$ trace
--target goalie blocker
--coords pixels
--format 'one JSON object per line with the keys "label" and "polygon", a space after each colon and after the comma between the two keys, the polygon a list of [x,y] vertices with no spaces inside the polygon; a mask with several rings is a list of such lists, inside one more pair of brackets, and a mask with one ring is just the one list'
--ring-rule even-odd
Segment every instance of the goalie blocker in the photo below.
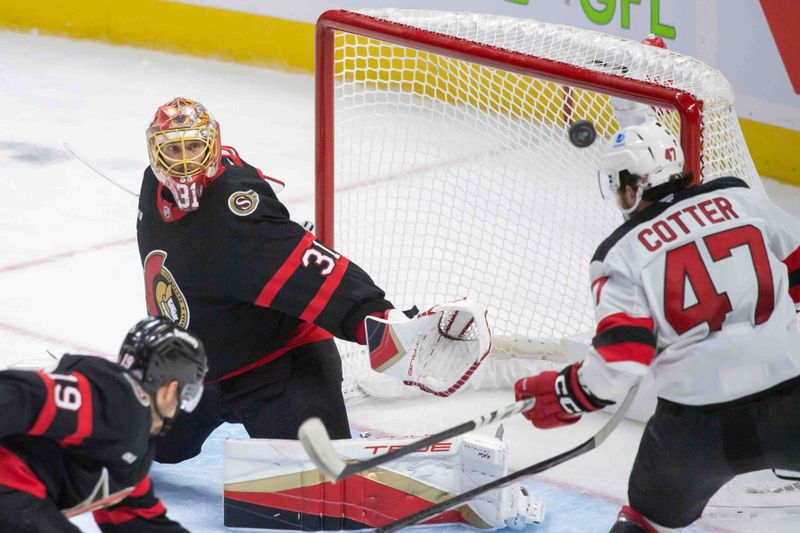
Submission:
{"label": "goalie blocker", "polygon": [[[228,527],[317,530],[360,529],[385,525],[470,489],[508,474],[507,447],[498,439],[477,434],[439,442],[414,453],[336,483],[327,482],[307,456],[298,441],[263,439],[228,439],[225,444],[224,461],[224,523]],[[461,523],[483,530],[505,528],[520,529],[544,519],[544,505],[515,484],[499,490],[492,491],[430,520],[431,524]],[[337,453],[351,459],[364,460],[413,442],[414,438],[382,439],[339,440],[334,442]]]}

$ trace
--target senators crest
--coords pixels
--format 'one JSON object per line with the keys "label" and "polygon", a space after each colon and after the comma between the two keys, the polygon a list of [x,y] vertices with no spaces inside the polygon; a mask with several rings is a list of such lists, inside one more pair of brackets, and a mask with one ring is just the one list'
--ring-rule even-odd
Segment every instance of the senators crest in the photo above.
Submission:
{"label": "senators crest", "polygon": [[170,319],[183,328],[187,328],[190,320],[190,315],[186,300],[181,290],[170,271],[165,265],[167,253],[161,250],[153,250],[147,256],[144,263],[145,289],[148,311],[151,316],[162,316]]}
{"label": "senators crest", "polygon": [[258,206],[259,198],[258,194],[252,190],[246,191],[237,191],[229,196],[228,203],[230,209],[236,216],[246,216],[254,212]]}

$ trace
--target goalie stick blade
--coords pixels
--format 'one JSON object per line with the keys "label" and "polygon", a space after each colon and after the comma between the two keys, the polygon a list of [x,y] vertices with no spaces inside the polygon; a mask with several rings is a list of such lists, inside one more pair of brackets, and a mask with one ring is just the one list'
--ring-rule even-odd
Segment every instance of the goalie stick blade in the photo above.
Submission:
{"label": "goalie stick blade", "polygon": [[340,457],[335,450],[328,433],[322,421],[318,418],[310,418],[301,425],[298,431],[298,438],[308,455],[326,478],[332,481],[336,481],[344,471],[347,465]]}

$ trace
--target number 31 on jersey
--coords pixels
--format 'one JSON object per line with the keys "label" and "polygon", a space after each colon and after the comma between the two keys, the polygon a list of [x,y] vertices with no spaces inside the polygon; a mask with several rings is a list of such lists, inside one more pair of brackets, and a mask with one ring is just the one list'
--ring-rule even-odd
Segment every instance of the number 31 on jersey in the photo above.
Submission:
{"label": "number 31 on jersey", "polygon": [[302,257],[302,262],[303,266],[308,267],[313,263],[321,268],[320,275],[324,277],[329,275],[334,269],[336,262],[341,256],[341,255],[329,249],[317,241],[314,241],[311,247],[306,250]]}

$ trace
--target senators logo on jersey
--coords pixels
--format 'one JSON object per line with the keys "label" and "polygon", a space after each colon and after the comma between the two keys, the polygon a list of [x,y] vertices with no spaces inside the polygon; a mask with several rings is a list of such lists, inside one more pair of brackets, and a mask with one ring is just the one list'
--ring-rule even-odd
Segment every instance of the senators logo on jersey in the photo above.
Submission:
{"label": "senators logo on jersey", "polygon": [[259,200],[259,196],[252,189],[247,191],[237,191],[229,196],[228,203],[230,209],[236,216],[247,216],[256,210]]}
{"label": "senators logo on jersey", "polygon": [[181,290],[170,271],[165,265],[167,253],[161,250],[153,250],[146,257],[144,263],[145,289],[148,311],[150,315],[161,316],[171,319],[183,328],[187,328],[190,320],[190,315],[186,300]]}

